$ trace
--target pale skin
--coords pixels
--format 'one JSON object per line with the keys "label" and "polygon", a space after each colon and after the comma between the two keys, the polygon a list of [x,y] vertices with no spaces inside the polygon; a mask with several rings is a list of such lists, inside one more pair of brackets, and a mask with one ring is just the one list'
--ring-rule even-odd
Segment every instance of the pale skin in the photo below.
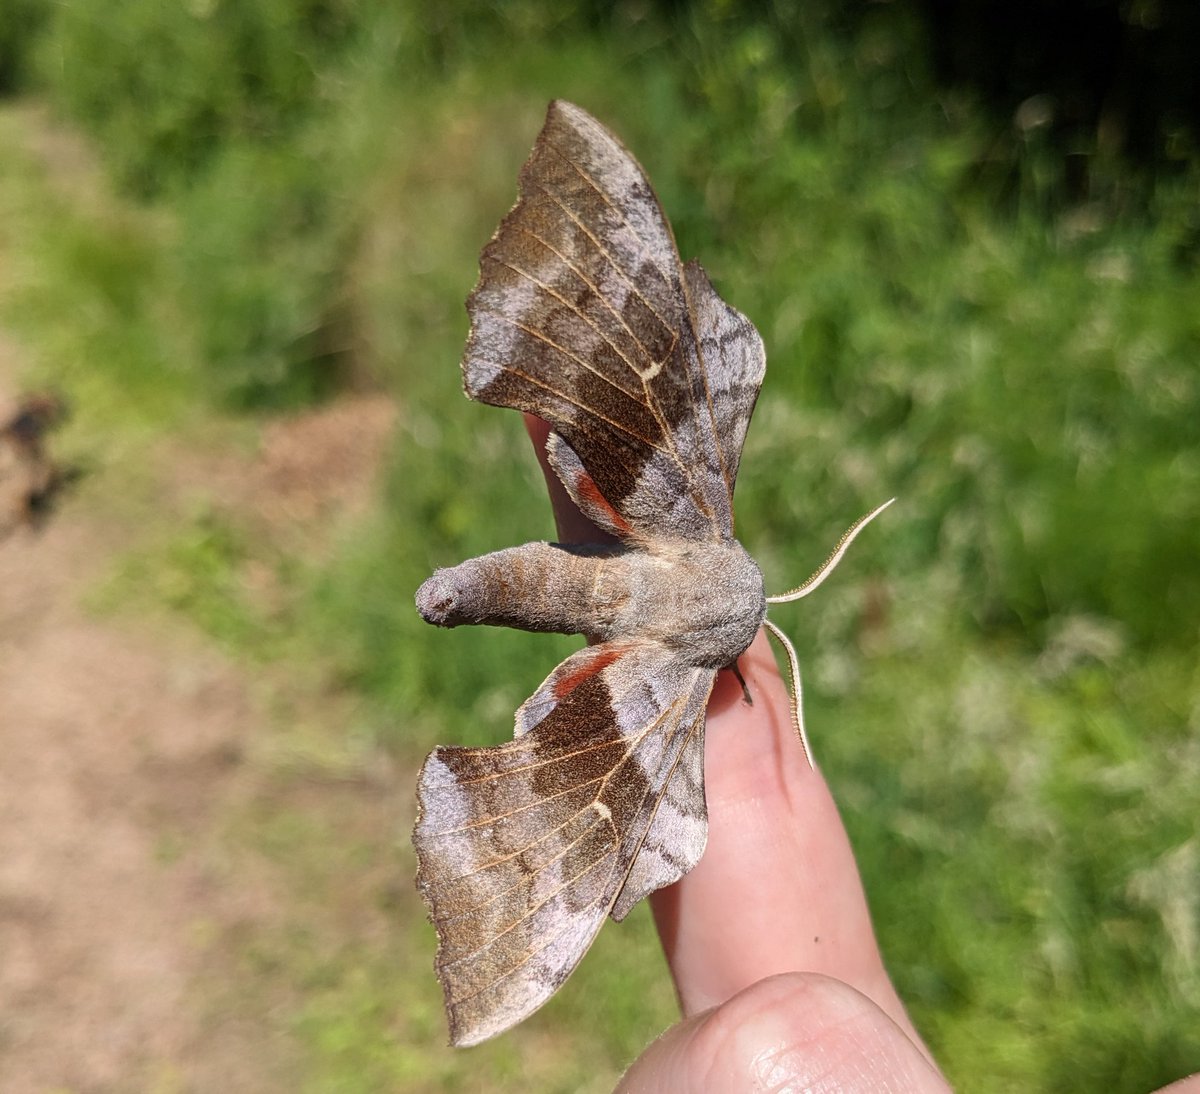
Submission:
{"label": "pale skin", "polygon": [[[853,852],[820,768],[810,767],[792,727],[788,694],[763,632],[738,661],[754,703],[749,706],[733,673],[720,672],[708,709],[705,768],[709,823],[708,845],[700,862],[685,878],[649,898],[684,1018],[654,1042],[629,1069],[617,1089],[622,1094],[741,1094],[748,1091],[944,1092],[951,1089],[910,1021],[886,971],[874,935]],[[549,425],[527,414],[526,423],[545,472],[561,541],[578,543],[608,539],[577,511],[543,456]],[[1163,1094],[1200,1094],[1199,1073],[1164,1088]]]}

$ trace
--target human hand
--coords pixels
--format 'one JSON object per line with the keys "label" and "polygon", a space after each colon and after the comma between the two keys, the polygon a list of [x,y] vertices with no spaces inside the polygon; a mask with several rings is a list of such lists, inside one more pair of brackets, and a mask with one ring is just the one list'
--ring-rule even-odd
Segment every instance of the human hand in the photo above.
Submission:
{"label": "human hand", "polygon": [[[738,661],[754,703],[747,706],[732,672],[720,672],[708,708],[705,769],[709,824],[708,844],[698,865],[679,882],[649,897],[684,1016],[635,1061],[618,1087],[619,1094],[730,1094],[751,1091],[949,1091],[949,1087],[908,1017],[883,965],[850,844],[821,772],[810,767],[792,727],[789,697],[763,632]],[[526,424],[545,473],[561,541],[578,543],[609,540],[579,513],[544,458],[548,424],[527,414]],[[1200,1075],[1166,1088],[1161,1094],[1200,1094]]]}

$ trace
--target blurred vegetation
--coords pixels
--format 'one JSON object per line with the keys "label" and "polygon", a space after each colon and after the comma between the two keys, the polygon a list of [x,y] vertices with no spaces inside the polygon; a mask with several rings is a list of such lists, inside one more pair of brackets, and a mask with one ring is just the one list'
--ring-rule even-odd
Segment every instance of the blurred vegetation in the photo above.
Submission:
{"label": "blurred vegetation", "polygon": [[[776,589],[807,575],[849,520],[891,494],[901,498],[828,587],[785,624],[805,652],[809,723],[856,845],[886,955],[917,1022],[954,1082],[975,1090],[1148,1089],[1200,1066],[1200,849],[1194,829],[1200,765],[1200,200],[1200,167],[1180,154],[1166,173],[1092,151],[1088,186],[1067,184],[1054,128],[1027,114],[1004,119],[937,77],[926,25],[906,7],[747,3],[377,6],[294,0],[109,5],[0,0],[0,83],[42,96],[91,135],[126,199],[106,210],[46,187],[33,161],[10,155],[2,177],[4,247],[29,255],[27,267],[4,276],[3,320],[37,348],[36,372],[65,386],[112,444],[230,409],[262,415],[366,383],[394,390],[403,410],[385,498],[354,540],[323,562],[262,556],[292,590],[287,612],[260,618],[229,575],[265,549],[203,512],[112,579],[191,618],[231,649],[318,663],[332,682],[370,695],[387,745],[413,766],[435,741],[492,742],[572,640],[467,630],[435,635],[414,616],[410,594],[434,566],[553,532],[518,417],[466,404],[456,371],[478,251],[515,195],[515,177],[551,96],[576,100],[612,126],[647,166],[687,257],[699,255],[725,297],[759,325],[771,363],[738,483],[739,533]],[[648,920],[609,929],[561,998],[516,1032],[470,1055],[444,1053],[430,932],[406,891],[396,939],[322,960],[282,940],[269,975],[295,977],[305,1001],[290,1028],[310,1049],[314,1090],[491,1088],[603,1089],[672,1013]],[[337,853],[304,833],[283,839],[290,856]]]}
{"label": "blurred vegetation", "polygon": [[1053,148],[1062,184],[1078,199],[1098,186],[1143,193],[1144,178],[1186,167],[1200,146],[1200,69],[1194,63],[1194,47],[1200,32],[1200,7],[1188,0],[1063,0],[1052,5],[1007,3],[1003,0],[913,0],[929,37],[935,71],[941,79],[974,88],[991,118],[1013,118],[1019,130],[1042,130],[1039,140]]}

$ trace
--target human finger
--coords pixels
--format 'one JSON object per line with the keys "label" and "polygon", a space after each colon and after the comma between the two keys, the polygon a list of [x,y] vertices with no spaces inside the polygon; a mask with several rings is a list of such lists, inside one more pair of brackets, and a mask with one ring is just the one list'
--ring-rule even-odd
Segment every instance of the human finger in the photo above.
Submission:
{"label": "human finger", "polygon": [[836,1090],[853,1094],[879,1094],[899,1090],[922,1094],[944,1094],[950,1087],[918,1045],[870,999],[839,981],[809,973],[793,973],[758,982],[717,1008],[680,1022],[651,1045],[624,1075],[616,1094],[742,1094],[749,1090]]}

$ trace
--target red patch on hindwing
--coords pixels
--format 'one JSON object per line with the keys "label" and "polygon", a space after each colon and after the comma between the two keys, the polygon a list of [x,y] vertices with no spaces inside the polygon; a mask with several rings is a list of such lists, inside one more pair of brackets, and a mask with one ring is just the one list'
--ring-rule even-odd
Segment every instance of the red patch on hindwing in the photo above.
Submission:
{"label": "red patch on hindwing", "polygon": [[574,485],[577,495],[597,510],[603,513],[611,525],[621,534],[626,534],[630,531],[630,527],[627,523],[603,495],[594,480],[585,472],[581,472],[576,478]]}
{"label": "red patch on hindwing", "polygon": [[625,654],[628,648],[623,646],[617,648],[607,647],[599,648],[588,661],[555,681],[553,687],[555,698],[560,701],[583,682],[598,674]]}

